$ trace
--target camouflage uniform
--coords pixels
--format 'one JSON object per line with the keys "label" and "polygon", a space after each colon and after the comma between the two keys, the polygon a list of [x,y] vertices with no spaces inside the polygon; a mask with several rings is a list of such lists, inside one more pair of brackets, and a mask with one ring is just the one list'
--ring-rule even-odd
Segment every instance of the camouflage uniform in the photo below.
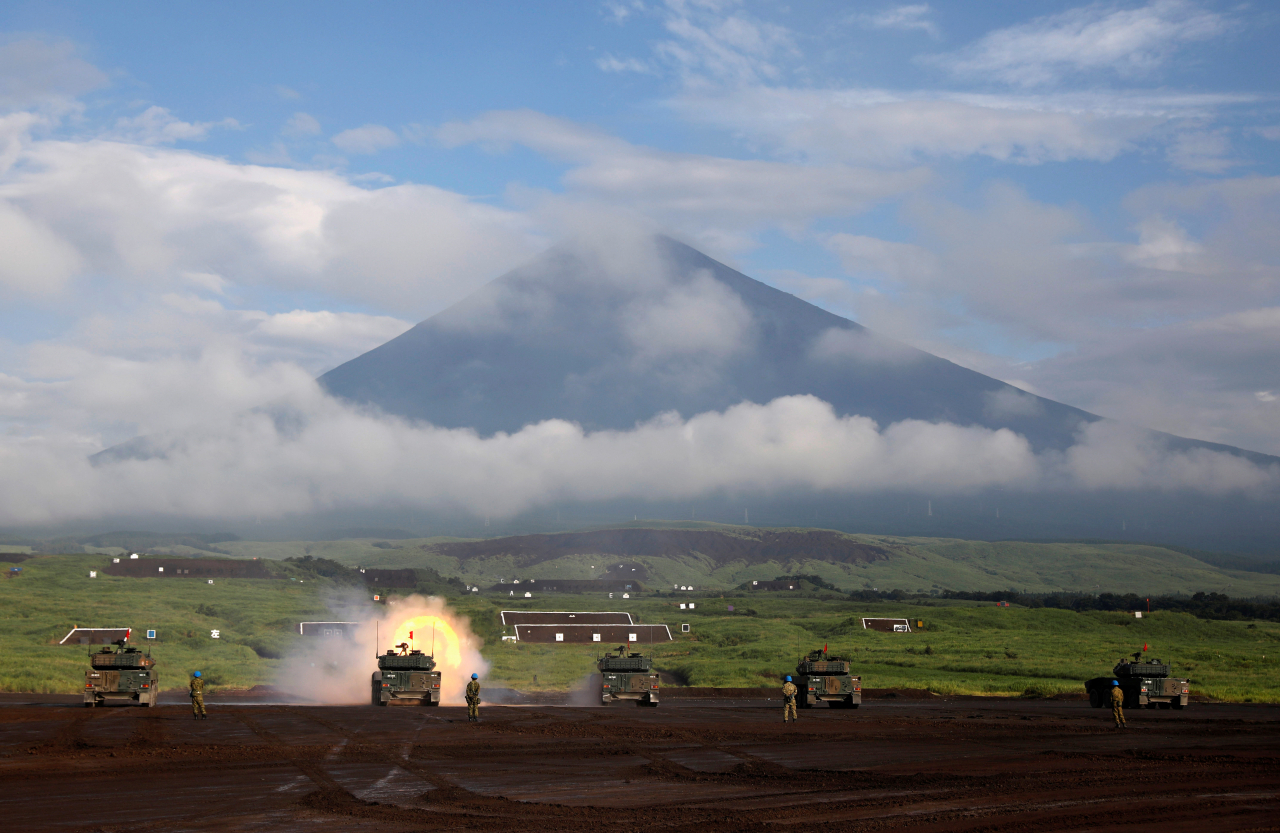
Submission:
{"label": "camouflage uniform", "polygon": [[782,691],[784,698],[784,723],[790,720],[798,720],[796,701],[798,690],[793,682],[788,681],[783,686]]}
{"label": "camouflage uniform", "polygon": [[1110,699],[1116,728],[1126,727],[1125,720],[1122,707],[1124,698],[1124,694],[1118,686],[1113,686],[1111,690]]}
{"label": "camouflage uniform", "polygon": [[468,708],[468,717],[469,721],[478,721],[478,709],[480,701],[480,685],[478,680],[471,680],[466,687],[466,693],[465,697]]}
{"label": "camouflage uniform", "polygon": [[207,719],[207,715],[203,700],[203,694],[204,682],[203,678],[192,677],[189,684],[190,688],[190,693],[193,709],[193,714],[196,718]]}

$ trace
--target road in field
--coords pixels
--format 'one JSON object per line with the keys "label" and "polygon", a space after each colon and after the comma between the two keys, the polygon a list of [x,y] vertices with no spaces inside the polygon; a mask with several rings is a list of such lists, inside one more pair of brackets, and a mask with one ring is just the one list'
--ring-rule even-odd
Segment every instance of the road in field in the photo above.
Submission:
{"label": "road in field", "polygon": [[183,706],[84,709],[37,695],[5,695],[0,715],[0,819],[9,830],[126,831],[486,830],[559,831],[644,830],[674,831],[799,830],[811,825],[854,831],[905,828],[918,831],[1160,829],[1164,832],[1275,829],[1280,803],[1280,706],[1194,704],[1183,711],[1130,711],[1128,731],[1112,730],[1108,713],[1080,703],[976,698],[869,702],[858,710],[807,709],[798,724],[783,726],[777,704],[760,701],[669,700],[658,708],[486,707],[481,725],[467,724],[464,709],[227,705],[210,698],[210,720],[194,721]]}

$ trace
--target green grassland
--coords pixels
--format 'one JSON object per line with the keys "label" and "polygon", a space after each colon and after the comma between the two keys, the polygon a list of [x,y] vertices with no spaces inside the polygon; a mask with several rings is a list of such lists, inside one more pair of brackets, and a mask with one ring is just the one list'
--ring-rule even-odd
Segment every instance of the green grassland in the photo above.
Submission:
{"label": "green grassland", "polygon": [[[855,603],[843,600],[697,597],[697,610],[681,611],[670,602],[651,598],[633,599],[625,608],[645,621],[671,624],[676,642],[643,647],[654,654],[655,664],[694,685],[732,687],[779,685],[802,652],[828,644],[832,652],[850,657],[868,688],[921,688],[944,694],[1027,694],[1046,696],[1062,692],[1083,692],[1083,680],[1108,673],[1118,657],[1149,644],[1156,655],[1175,664],[1175,673],[1192,679],[1194,693],[1224,700],[1280,702],[1280,623],[1204,621],[1182,613],[1157,611],[1138,621],[1131,614],[995,607],[991,604],[910,605],[887,602]],[[561,688],[575,684],[592,665],[596,647],[502,643],[485,652],[494,665],[489,676],[520,688]],[[913,634],[887,634],[862,629],[862,616],[902,617],[925,624]],[[531,606],[532,600],[521,600],[510,608],[563,609],[564,599],[547,599]],[[617,600],[592,603],[582,597],[575,609],[619,609]],[[681,622],[692,626],[689,634],[678,633]],[[756,615],[740,614],[748,606]]]}
{"label": "green grassland", "polygon": [[[275,667],[296,639],[297,622],[327,617],[327,597],[338,598],[344,590],[327,582],[284,580],[217,579],[212,586],[204,580],[110,577],[100,573],[111,560],[107,555],[38,556],[22,563],[22,577],[0,581],[0,690],[69,693],[81,689],[88,647],[55,644],[73,627],[133,627],[135,644],[146,647],[145,630],[156,629],[160,639],[152,645],[163,688],[185,688],[187,673],[199,667],[214,688],[221,686],[243,688],[270,681]],[[220,639],[209,638],[213,628],[221,631]],[[88,578],[90,569],[100,571],[97,578]]]}
{"label": "green grassland", "polygon": [[[1155,654],[1174,663],[1175,673],[1192,678],[1194,693],[1235,701],[1280,702],[1280,623],[1200,620],[1185,614],[1159,610],[1141,620],[1119,613],[995,607],[989,604],[937,600],[930,603],[853,602],[843,598],[711,591],[679,594],[681,602],[695,601],[697,610],[681,611],[669,593],[610,600],[604,593],[517,599],[474,593],[450,601],[485,641],[484,656],[493,664],[486,684],[528,689],[568,689],[591,674],[596,650],[612,646],[537,645],[502,642],[501,609],[627,610],[644,622],[669,624],[676,641],[650,647],[659,668],[693,685],[743,687],[777,686],[801,652],[829,643],[832,651],[850,656],[868,688],[924,688],[941,693],[1046,695],[1082,691],[1082,680],[1107,673],[1118,656],[1150,644]],[[280,565],[283,579],[218,579],[213,586],[200,579],[87,577],[110,562],[106,555],[38,556],[22,563],[23,577],[0,581],[0,690],[74,693],[82,686],[86,648],[56,644],[72,626],[155,628],[161,637],[153,647],[164,688],[183,687],[188,671],[201,668],[215,690],[276,683],[283,657],[299,645],[297,621],[331,618],[360,591],[311,576],[301,582],[293,565]],[[882,634],[861,629],[861,616],[899,616],[926,623],[917,634]],[[223,633],[218,641],[208,637],[214,627]],[[679,625],[688,622],[692,632],[681,635]]]}
{"label": "green grassland", "polygon": [[[997,542],[849,535],[853,541],[890,549],[892,557],[871,562],[843,563],[804,558],[720,564],[698,553],[678,556],[643,556],[569,555],[522,568],[512,556],[461,559],[436,551],[435,544],[458,540],[441,538],[378,542],[372,539],[317,542],[229,542],[218,546],[237,556],[276,559],[307,554],[331,559],[350,566],[381,567],[423,567],[485,587],[515,578],[582,579],[598,578],[608,564],[619,559],[644,567],[645,585],[654,588],[682,585],[711,590],[729,590],[754,580],[768,580],[784,574],[818,575],[839,589],[901,589],[909,592],[1014,590],[1025,593],[1068,592],[1105,592],[1150,595],[1216,592],[1231,596],[1268,596],[1280,594],[1280,575],[1223,569],[1174,550],[1146,544]],[[678,527],[710,529],[730,534],[751,528],[685,522]],[[674,524],[643,523],[626,526],[670,527]]]}

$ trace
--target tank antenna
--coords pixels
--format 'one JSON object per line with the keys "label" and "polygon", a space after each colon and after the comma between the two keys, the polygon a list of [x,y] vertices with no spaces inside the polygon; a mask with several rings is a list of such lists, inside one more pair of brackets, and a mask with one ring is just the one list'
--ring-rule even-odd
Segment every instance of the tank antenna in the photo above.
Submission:
{"label": "tank antenna", "polygon": [[380,656],[380,622],[376,620],[375,623],[375,657]]}
{"label": "tank antenna", "polygon": [[436,626],[435,622],[433,619],[432,640],[432,647],[431,654],[434,658],[434,642],[435,638]]}

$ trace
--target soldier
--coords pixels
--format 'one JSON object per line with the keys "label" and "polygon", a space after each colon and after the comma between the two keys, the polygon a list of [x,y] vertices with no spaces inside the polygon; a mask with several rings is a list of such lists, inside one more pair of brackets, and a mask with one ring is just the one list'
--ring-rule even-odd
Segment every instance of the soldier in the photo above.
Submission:
{"label": "soldier", "polygon": [[472,673],[471,679],[466,688],[466,693],[465,697],[468,708],[468,722],[478,722],[479,717],[478,710],[480,699],[480,685],[478,681],[478,674]]}
{"label": "soldier", "polygon": [[200,671],[194,671],[189,684],[190,692],[190,697],[192,702],[194,719],[207,719],[207,715],[204,704],[203,699],[204,680]]}
{"label": "soldier", "polygon": [[796,705],[796,697],[799,691],[792,681],[792,677],[787,674],[782,691],[784,698],[784,723],[798,720]]}
{"label": "soldier", "polygon": [[1124,695],[1117,680],[1113,680],[1110,696],[1111,705],[1116,728],[1127,728],[1122,707],[1123,705]]}

